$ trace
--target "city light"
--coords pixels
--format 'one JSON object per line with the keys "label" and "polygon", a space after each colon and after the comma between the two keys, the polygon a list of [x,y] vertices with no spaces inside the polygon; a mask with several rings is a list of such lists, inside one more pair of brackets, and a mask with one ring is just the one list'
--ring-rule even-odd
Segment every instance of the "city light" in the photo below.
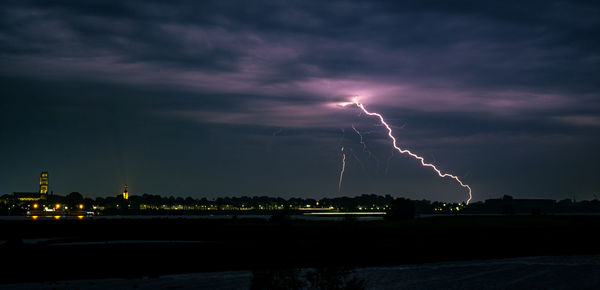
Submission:
{"label": "city light", "polygon": [[33,208],[36,209],[38,208],[38,204],[36,202],[34,205],[33,203]]}

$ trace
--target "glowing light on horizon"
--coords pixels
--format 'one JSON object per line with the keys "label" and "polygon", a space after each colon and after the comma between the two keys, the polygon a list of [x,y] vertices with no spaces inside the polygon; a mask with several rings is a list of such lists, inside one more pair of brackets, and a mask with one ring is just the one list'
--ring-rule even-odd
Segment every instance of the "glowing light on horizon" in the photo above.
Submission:
{"label": "glowing light on horizon", "polygon": [[[345,107],[351,105],[355,105],[359,108],[366,114],[370,116],[375,116],[379,118],[381,124],[385,126],[388,132],[388,135],[392,140],[393,147],[400,153],[409,155],[414,158],[420,161],[421,165],[425,167],[430,167],[437,173],[439,177],[443,178],[447,177],[451,178],[455,180],[459,183],[461,187],[468,189],[468,198],[465,203],[468,205],[472,198],[472,190],[470,186],[464,183],[456,176],[448,173],[444,173],[439,170],[436,166],[430,163],[425,163],[424,158],[414,153],[407,149],[403,149],[398,147],[396,138],[393,136],[393,132],[391,128],[384,119],[382,115],[378,113],[370,112],[366,109],[364,105],[358,101],[358,97],[354,97],[352,102],[345,102],[339,103],[340,106]],[[341,178],[340,183],[341,185]]]}
{"label": "glowing light on horizon", "polygon": [[341,192],[341,187],[346,164],[346,155],[344,151],[344,147],[342,145],[341,149],[342,153],[342,168],[340,174],[338,188],[338,192]]}

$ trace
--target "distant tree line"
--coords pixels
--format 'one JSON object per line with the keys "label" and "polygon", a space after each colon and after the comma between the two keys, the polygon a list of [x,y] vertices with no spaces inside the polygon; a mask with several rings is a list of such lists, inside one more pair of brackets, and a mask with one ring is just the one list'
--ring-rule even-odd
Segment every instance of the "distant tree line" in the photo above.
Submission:
{"label": "distant tree line", "polygon": [[60,204],[68,208],[74,208],[82,205],[85,210],[108,214],[123,213],[158,214],[166,212],[184,214],[195,212],[208,211],[214,212],[218,211],[225,212],[244,211],[248,213],[257,212],[311,210],[319,210],[379,212],[387,212],[389,216],[402,217],[433,214],[524,214],[585,213],[600,213],[600,200],[574,202],[569,199],[558,201],[546,199],[533,200],[517,199],[507,196],[500,199],[492,199],[467,205],[463,203],[449,203],[424,200],[412,200],[401,198],[395,198],[390,195],[365,194],[353,197],[342,197],[314,199],[310,198],[288,198],[261,196],[221,197],[214,199],[185,197],[163,196],[151,194],[133,195],[126,201],[121,195],[105,197],[98,197],[94,199],[85,197],[80,192],[73,192],[64,196],[50,193],[45,200],[33,201],[19,201],[9,194],[0,197],[0,215],[18,215],[25,214],[34,203],[51,207],[56,204]]}

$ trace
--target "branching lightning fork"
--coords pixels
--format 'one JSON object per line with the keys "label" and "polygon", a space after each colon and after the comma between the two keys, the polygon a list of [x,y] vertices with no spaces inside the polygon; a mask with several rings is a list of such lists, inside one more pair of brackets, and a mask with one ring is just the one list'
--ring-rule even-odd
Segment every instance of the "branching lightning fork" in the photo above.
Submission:
{"label": "branching lightning fork", "polygon": [[[420,161],[421,165],[425,167],[429,167],[433,169],[441,178],[449,177],[455,180],[459,183],[461,187],[468,189],[468,198],[465,203],[468,205],[472,198],[472,190],[470,186],[462,182],[457,176],[450,174],[441,172],[436,166],[430,163],[425,163],[424,158],[406,149],[398,147],[396,138],[393,136],[391,127],[386,122],[381,114],[368,111],[363,104],[358,101],[358,97],[355,97],[352,102],[346,102],[339,104],[342,106],[356,105],[359,108],[366,114],[370,116],[374,116],[378,117],[382,125],[385,126],[388,132],[388,136],[392,139],[393,147],[400,153],[409,155],[414,158]],[[341,177],[340,179],[340,185],[341,183]]]}
{"label": "branching lightning fork", "polygon": [[365,141],[364,142],[364,138],[361,132],[356,128],[354,124],[352,124],[352,127],[353,129],[357,134],[360,138],[360,142],[363,147],[363,151],[369,154],[369,158],[373,158],[376,162],[377,164],[377,168],[379,168],[379,161],[377,157],[373,154],[372,153],[368,148]]}

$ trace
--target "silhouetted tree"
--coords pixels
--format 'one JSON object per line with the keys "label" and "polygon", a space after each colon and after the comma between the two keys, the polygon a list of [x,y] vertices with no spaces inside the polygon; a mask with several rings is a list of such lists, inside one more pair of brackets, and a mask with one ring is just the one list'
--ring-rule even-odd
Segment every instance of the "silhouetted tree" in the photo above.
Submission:
{"label": "silhouetted tree", "polygon": [[401,219],[413,219],[416,213],[415,204],[414,202],[408,199],[402,198],[396,198],[391,204],[389,208],[386,213],[386,219],[396,220]]}
{"label": "silhouetted tree", "polygon": [[65,197],[65,201],[69,206],[74,207],[79,204],[82,204],[84,200],[84,198],[82,194],[78,192],[72,192]]}

